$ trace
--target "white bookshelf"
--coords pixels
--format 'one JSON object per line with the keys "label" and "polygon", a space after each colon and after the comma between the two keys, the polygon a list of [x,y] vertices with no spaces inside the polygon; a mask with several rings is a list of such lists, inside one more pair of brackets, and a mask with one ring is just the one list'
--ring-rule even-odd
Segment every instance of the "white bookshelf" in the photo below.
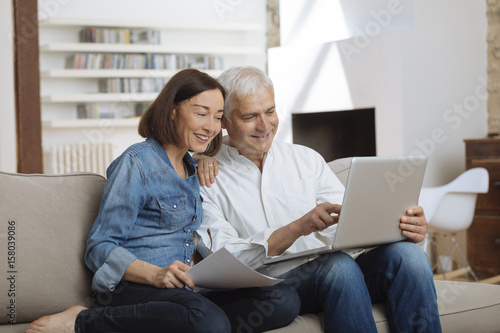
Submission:
{"label": "white bookshelf", "polygon": [[[151,102],[159,93],[99,93],[98,83],[100,79],[138,78],[162,78],[167,80],[180,70],[173,69],[158,70],[154,69],[75,69],[65,68],[65,58],[78,53],[150,54],[173,54],[194,56],[219,56],[223,58],[225,68],[235,65],[253,65],[263,68],[252,61],[258,58],[265,59],[265,43],[255,43],[256,37],[265,35],[264,24],[216,21],[200,23],[186,22],[185,24],[136,20],[108,20],[85,18],[74,18],[54,17],[39,22],[40,33],[41,94],[43,127],[46,132],[66,127],[76,129],[80,127],[89,128],[96,125],[100,119],[77,119],[77,105],[83,103],[101,103],[108,108],[112,105],[129,103],[132,110],[134,103]],[[161,31],[161,38],[166,37],[159,45],[139,44],[79,43],[79,30],[86,27],[145,29],[155,29]],[[121,127],[134,127],[136,123],[127,119],[120,121],[113,119]],[[223,70],[201,70],[216,78]]]}

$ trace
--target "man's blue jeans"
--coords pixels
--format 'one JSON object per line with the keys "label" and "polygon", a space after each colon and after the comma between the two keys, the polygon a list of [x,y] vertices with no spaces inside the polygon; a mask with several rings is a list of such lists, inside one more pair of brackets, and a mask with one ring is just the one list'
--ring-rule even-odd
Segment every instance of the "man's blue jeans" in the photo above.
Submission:
{"label": "man's blue jeans", "polygon": [[392,244],[378,247],[360,256],[355,260],[350,256],[342,252],[327,254],[294,269],[280,276],[284,282],[297,290],[301,301],[300,314],[324,312],[325,332],[377,332],[372,312],[372,303],[386,302],[389,327],[392,332],[441,332],[436,295],[431,268],[425,253],[418,245],[410,242],[399,242]]}
{"label": "man's blue jeans", "polygon": [[95,295],[97,306],[83,311],[78,315],[75,325],[75,332],[146,332],[150,333],[159,332],[215,332],[219,333],[231,332],[246,333],[267,331],[287,325],[298,315],[300,301],[294,289],[289,286],[282,284],[272,287],[214,291],[205,290],[200,292],[195,292],[182,288],[160,289],[146,285],[124,282],[112,293]]}

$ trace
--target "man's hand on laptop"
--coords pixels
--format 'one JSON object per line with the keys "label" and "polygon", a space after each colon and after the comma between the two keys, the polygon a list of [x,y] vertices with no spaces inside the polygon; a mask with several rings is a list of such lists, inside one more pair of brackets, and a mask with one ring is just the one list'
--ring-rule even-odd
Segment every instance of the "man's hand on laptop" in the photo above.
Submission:
{"label": "man's hand on laptop", "polygon": [[304,236],[308,235],[314,232],[322,231],[334,224],[338,222],[341,205],[325,202],[318,205],[313,209],[301,218],[295,222],[298,229],[301,235]]}
{"label": "man's hand on laptop", "polygon": [[[341,209],[341,205],[337,205],[326,202],[318,205],[304,216],[297,220],[290,223],[289,224],[274,231],[268,239],[268,256],[274,256],[282,254],[287,249],[300,237],[311,234],[312,232],[321,231],[338,222],[338,215]],[[332,216],[331,214],[337,214]]]}
{"label": "man's hand on laptop", "polygon": [[401,219],[400,227],[402,230],[402,234],[407,237],[411,240],[416,243],[423,241],[426,233],[428,223],[425,217],[423,209],[421,206],[415,206],[407,209],[407,216],[402,216]]}

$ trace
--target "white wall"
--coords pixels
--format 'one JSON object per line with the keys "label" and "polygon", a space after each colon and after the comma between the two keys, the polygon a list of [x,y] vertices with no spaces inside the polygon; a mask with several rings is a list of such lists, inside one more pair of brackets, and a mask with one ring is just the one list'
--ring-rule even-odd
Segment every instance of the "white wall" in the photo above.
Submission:
{"label": "white wall", "polygon": [[0,98],[0,131],[1,135],[0,144],[0,171],[11,172],[16,172],[17,168],[16,137],[14,91],[13,53],[12,35],[13,31],[12,6],[12,1],[0,1],[0,48],[3,52],[0,52],[0,89],[2,98]]}
{"label": "white wall", "polygon": [[291,113],[339,110],[370,107],[376,108],[376,141],[378,155],[410,154],[420,152],[430,156],[424,186],[442,184],[452,179],[465,169],[465,160],[463,138],[485,138],[487,129],[486,92],[483,84],[486,79],[486,5],[484,1],[466,0],[459,1],[449,0],[434,1],[430,0],[376,0],[368,2],[361,0],[290,0],[280,2],[280,8],[283,46],[269,50],[269,73],[276,85],[276,96],[281,122],[278,138],[291,142]]}

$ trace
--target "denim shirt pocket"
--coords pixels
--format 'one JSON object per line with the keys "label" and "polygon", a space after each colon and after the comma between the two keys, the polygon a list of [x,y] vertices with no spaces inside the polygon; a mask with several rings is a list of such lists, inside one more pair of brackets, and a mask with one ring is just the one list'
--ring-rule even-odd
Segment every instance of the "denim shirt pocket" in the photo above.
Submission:
{"label": "denim shirt pocket", "polygon": [[187,200],[185,196],[177,196],[157,199],[161,211],[160,222],[160,227],[169,231],[175,231],[179,229],[184,226],[186,222],[187,208]]}

